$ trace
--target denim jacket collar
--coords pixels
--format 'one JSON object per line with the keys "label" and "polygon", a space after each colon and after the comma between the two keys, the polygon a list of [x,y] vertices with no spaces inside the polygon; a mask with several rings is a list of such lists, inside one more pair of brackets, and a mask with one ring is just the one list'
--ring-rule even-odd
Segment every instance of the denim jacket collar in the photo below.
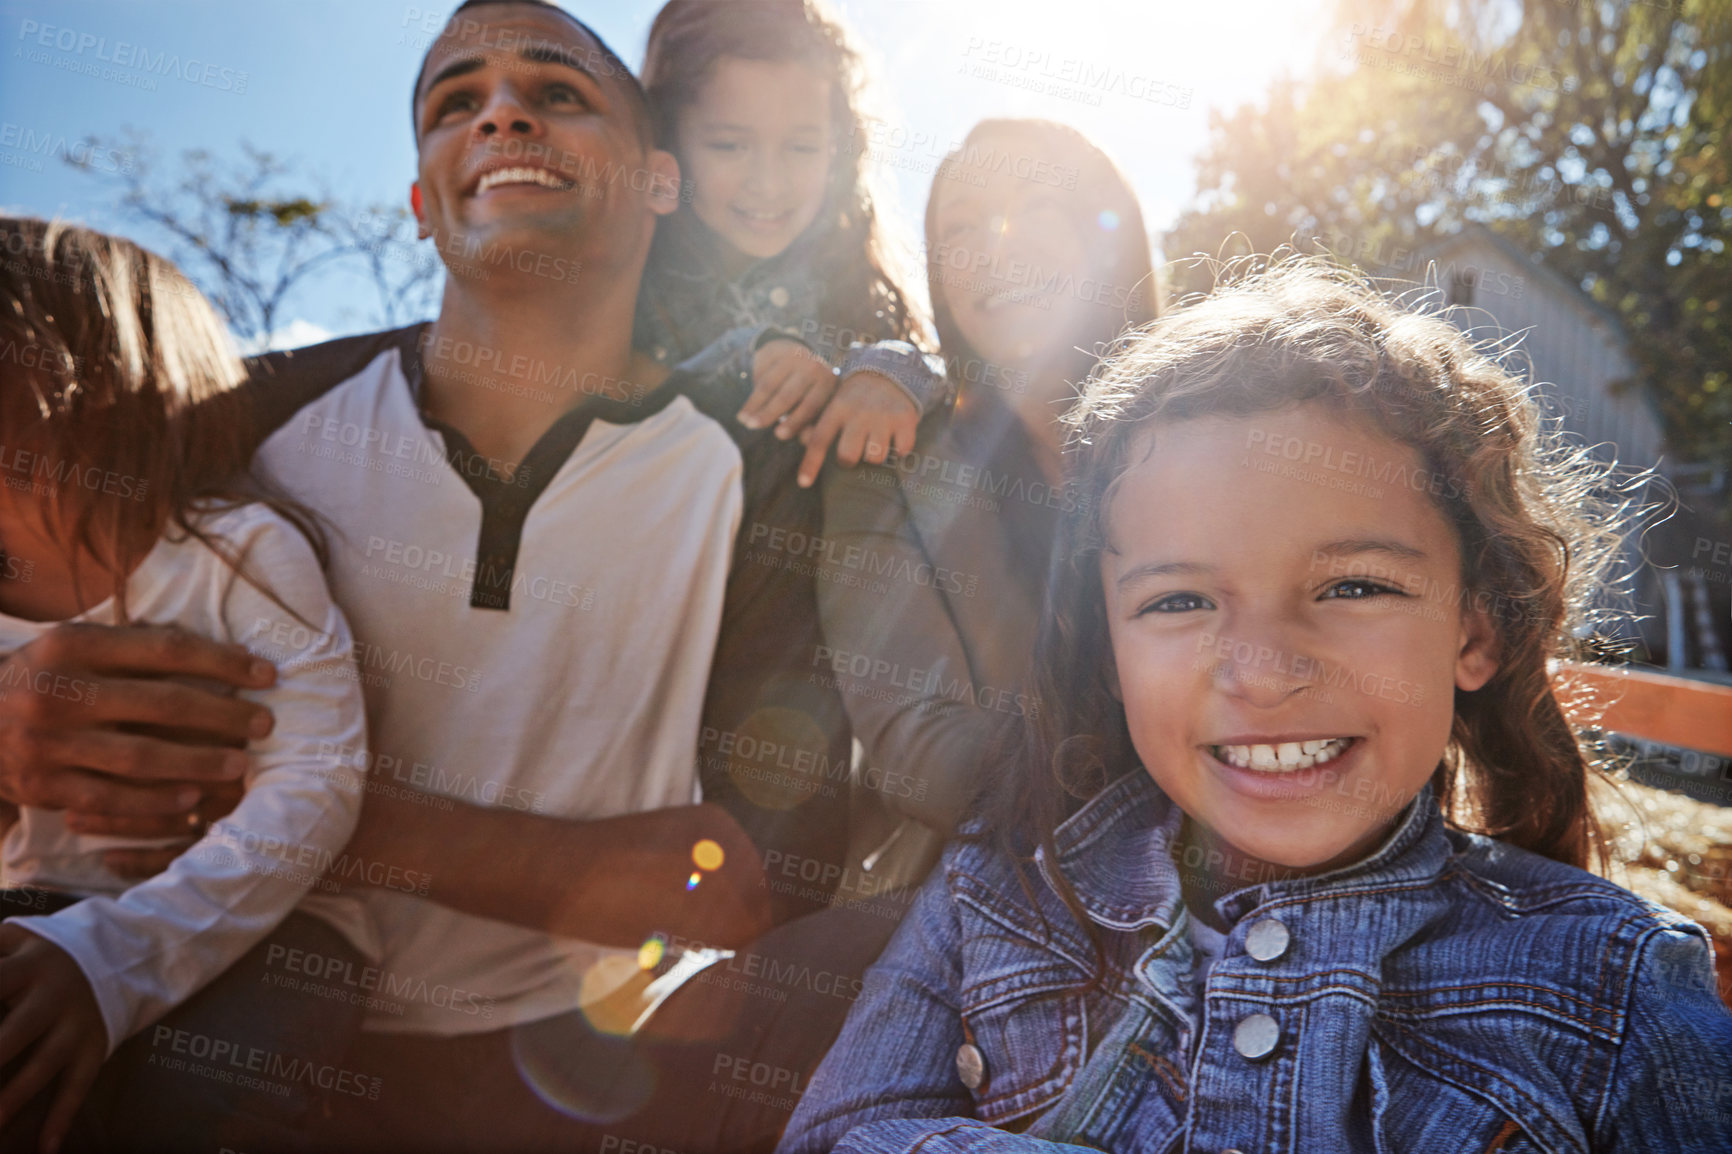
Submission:
{"label": "denim jacket collar", "polygon": [[[1054,831],[1058,868],[1070,883],[1088,917],[1103,927],[1122,930],[1173,926],[1182,906],[1180,870],[1149,868],[1151,861],[1169,860],[1185,815],[1140,767],[1115,780]],[[1321,874],[1260,882],[1228,892],[1215,901],[1216,910],[1230,926],[1255,908],[1285,898],[1317,897],[1335,889],[1423,882],[1440,874],[1452,850],[1429,783],[1403,811],[1394,828],[1376,850],[1358,861]],[[1036,854],[1043,877],[1053,885],[1053,864],[1042,849]]]}

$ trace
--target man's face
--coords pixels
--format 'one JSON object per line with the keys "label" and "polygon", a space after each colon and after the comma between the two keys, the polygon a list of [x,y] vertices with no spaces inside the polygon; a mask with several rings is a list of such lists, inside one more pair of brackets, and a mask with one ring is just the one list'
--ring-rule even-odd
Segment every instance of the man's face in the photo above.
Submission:
{"label": "man's face", "polygon": [[430,50],[417,107],[419,150],[417,217],[434,237],[452,274],[485,278],[514,271],[536,273],[562,280],[642,260],[656,215],[677,207],[678,169],[670,154],[643,148],[627,85],[592,38],[554,13],[507,4],[478,19],[461,21]]}

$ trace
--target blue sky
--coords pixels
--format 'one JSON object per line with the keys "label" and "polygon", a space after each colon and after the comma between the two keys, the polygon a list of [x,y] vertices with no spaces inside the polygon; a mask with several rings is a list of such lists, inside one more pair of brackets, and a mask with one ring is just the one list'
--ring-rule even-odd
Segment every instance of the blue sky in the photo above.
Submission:
{"label": "blue sky", "polygon": [[[0,0],[0,208],[39,215],[60,214],[161,247],[161,238],[119,215],[113,189],[61,163],[57,153],[91,136],[117,141],[128,128],[143,130],[163,157],[202,147],[221,157],[238,156],[243,140],[280,156],[350,203],[403,203],[414,171],[407,98],[421,55],[455,3],[408,4],[378,0]],[[1144,0],[839,0],[840,7],[877,61],[888,103],[884,157],[897,179],[905,221],[919,221],[934,165],[974,122],[989,115],[1042,116],[1072,123],[1097,139],[1131,175],[1152,229],[1167,223],[1194,191],[1193,157],[1205,140],[1208,109],[1253,101],[1279,70],[1307,71],[1324,47],[1320,0],[1221,0],[1209,5]],[[329,278],[290,302],[295,336],[370,329],[371,290],[358,278]],[[586,19],[636,68],[658,0],[561,0],[569,10]],[[1097,86],[1067,83],[1079,74],[1103,77]]]}

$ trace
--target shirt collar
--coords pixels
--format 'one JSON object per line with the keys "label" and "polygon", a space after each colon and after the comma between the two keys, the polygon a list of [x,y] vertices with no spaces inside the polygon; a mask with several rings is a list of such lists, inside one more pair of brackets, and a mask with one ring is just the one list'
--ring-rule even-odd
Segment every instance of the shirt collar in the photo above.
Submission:
{"label": "shirt collar", "polygon": [[[1056,867],[1070,883],[1089,919],[1106,928],[1125,930],[1173,925],[1182,903],[1180,874],[1171,857],[1184,815],[1140,767],[1113,782],[1055,830]],[[1315,894],[1343,888],[1427,880],[1440,874],[1451,851],[1441,814],[1429,783],[1407,807],[1379,847],[1358,861],[1323,874],[1259,882],[1232,890],[1215,901],[1216,910],[1231,925],[1255,907],[1280,897]],[[1042,875],[1052,884],[1054,864],[1042,849],[1036,855]]]}

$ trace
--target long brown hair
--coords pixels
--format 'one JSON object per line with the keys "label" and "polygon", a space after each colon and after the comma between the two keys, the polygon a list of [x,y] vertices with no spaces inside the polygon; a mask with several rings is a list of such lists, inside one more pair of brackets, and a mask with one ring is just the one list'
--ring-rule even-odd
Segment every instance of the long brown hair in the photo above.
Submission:
{"label": "long brown hair", "polygon": [[1599,754],[1567,719],[1548,674],[1548,661],[1580,653],[1579,627],[1590,622],[1616,556],[1623,505],[1606,496],[1609,468],[1547,430],[1529,387],[1441,315],[1403,306],[1352,275],[1312,259],[1290,258],[1239,277],[1121,342],[1065,419],[1072,428],[1069,473],[1078,491],[1077,510],[1061,526],[1052,587],[1036,659],[1036,691],[1048,707],[1026,725],[1010,764],[1010,781],[983,798],[985,836],[1025,861],[1038,845],[1053,853],[1053,831],[1080,804],[1122,773],[1141,772],[1120,705],[1106,680],[1112,656],[1099,569],[1113,493],[1150,421],[1180,421],[1209,414],[1248,415],[1317,402],[1370,419],[1386,435],[1417,450],[1438,482],[1429,491],[1460,537],[1465,595],[1488,613],[1498,632],[1498,673],[1478,692],[1456,692],[1452,735],[1431,781],[1447,821],[1567,864],[1605,863],[1603,843],[1589,810],[1587,785]]}
{"label": "long brown hair", "polygon": [[88,556],[112,574],[118,615],[124,620],[126,576],[160,536],[175,531],[197,538],[268,595],[226,544],[199,527],[202,516],[261,499],[298,525],[324,564],[324,539],[311,514],[294,503],[262,491],[248,477],[248,414],[236,390],[246,373],[211,305],[171,262],[127,240],[68,224],[31,218],[0,218],[0,342],[16,362],[0,372],[0,431],[9,463],[4,483],[40,493],[50,536],[57,540],[74,570]]}
{"label": "long brown hair", "polygon": [[[676,129],[680,115],[696,101],[721,58],[805,63],[832,80],[832,128],[836,145],[825,202],[808,233],[793,243],[814,248],[814,270],[826,288],[826,323],[835,323],[864,339],[908,341],[926,349],[933,343],[924,305],[910,294],[907,260],[887,236],[886,218],[894,204],[893,193],[867,161],[873,123],[870,73],[843,22],[825,0],[668,0],[652,22],[641,78],[648,94],[658,146],[678,155]],[[656,270],[680,259],[677,251],[708,230],[699,225],[686,197],[678,213],[658,226],[646,271],[646,290],[653,292]]]}
{"label": "long brown hair", "polygon": [[[948,371],[964,389],[973,370],[983,359],[958,328],[944,295],[945,279],[959,274],[946,260],[947,250],[937,235],[939,192],[948,182],[977,183],[985,173],[1011,166],[1037,166],[1040,178],[1076,195],[1066,198],[1083,233],[1097,239],[1074,278],[1079,280],[1100,269],[1111,274],[1115,288],[1098,312],[1099,328],[1084,335],[1073,360],[1074,378],[1079,381],[1088,374],[1097,356],[1125,329],[1145,325],[1159,314],[1150,242],[1135,192],[1124,173],[1101,148],[1076,128],[1051,120],[995,118],[980,121],[937,169],[925,209],[924,228],[927,278],[934,327]],[[1029,147],[1027,153],[1013,153],[985,146],[985,140],[1005,136]],[[1111,229],[1099,226],[1104,214],[1111,214]]]}

